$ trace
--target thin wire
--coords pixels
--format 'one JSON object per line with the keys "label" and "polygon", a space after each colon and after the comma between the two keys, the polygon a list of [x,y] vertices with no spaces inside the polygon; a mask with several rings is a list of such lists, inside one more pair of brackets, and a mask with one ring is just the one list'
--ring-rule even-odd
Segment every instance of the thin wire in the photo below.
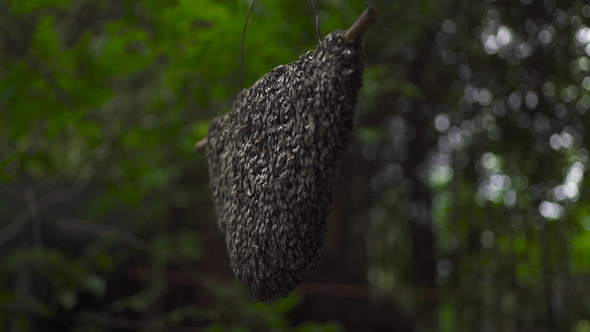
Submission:
{"label": "thin wire", "polygon": [[241,41],[240,56],[239,82],[239,89],[238,93],[242,91],[243,87],[244,68],[245,48],[244,46],[245,42],[246,31],[249,19],[255,0],[251,0],[250,3],[247,14],[242,33]]}
{"label": "thin wire", "polygon": [[320,43],[321,43],[320,23],[319,18],[319,14],[315,5],[314,0],[311,0],[311,2],[315,15],[316,32],[319,44]]}
{"label": "thin wire", "polygon": [[[243,88],[244,67],[245,59],[245,39],[247,27],[250,15],[252,11],[255,0],[251,0],[249,6],[243,28],[242,33],[240,51],[240,58],[239,81],[239,92],[241,92]],[[319,14],[315,4],[314,0],[310,0],[314,11],[315,17],[316,32],[319,44],[321,42],[321,38],[320,25]]]}

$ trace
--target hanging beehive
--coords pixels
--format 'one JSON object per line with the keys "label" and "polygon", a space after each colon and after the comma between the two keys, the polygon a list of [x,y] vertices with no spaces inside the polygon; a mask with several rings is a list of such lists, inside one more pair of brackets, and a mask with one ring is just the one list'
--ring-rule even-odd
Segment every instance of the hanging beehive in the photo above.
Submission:
{"label": "hanging beehive", "polygon": [[319,44],[316,50],[307,52],[295,62],[275,68],[250,87],[240,93],[230,112],[212,120],[208,130],[206,150],[209,165],[210,185],[218,218],[218,225],[225,238],[232,270],[256,300],[271,301],[288,295],[302,279],[311,274],[320,261],[324,235],[329,221],[333,189],[336,184],[339,165],[347,151],[353,130],[354,112],[362,82],[364,63],[363,41],[360,37],[379,17],[374,9],[368,9],[349,31],[333,31]]}

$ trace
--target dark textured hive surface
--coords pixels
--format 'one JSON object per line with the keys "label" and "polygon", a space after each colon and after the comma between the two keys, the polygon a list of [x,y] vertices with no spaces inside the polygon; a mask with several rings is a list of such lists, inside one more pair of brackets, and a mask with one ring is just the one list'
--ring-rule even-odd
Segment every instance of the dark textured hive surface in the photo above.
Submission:
{"label": "dark textured hive surface", "polygon": [[275,68],[252,86],[239,94],[231,112],[214,119],[209,126],[207,151],[213,199],[218,217],[218,224],[225,238],[232,269],[256,300],[271,301],[288,295],[302,279],[311,274],[320,261],[324,235],[330,217],[333,188],[336,184],[339,165],[347,150],[353,128],[354,110],[362,81],[364,54],[361,40],[348,44],[342,40],[343,31],[335,31],[327,36],[315,51],[309,51],[293,63]]}

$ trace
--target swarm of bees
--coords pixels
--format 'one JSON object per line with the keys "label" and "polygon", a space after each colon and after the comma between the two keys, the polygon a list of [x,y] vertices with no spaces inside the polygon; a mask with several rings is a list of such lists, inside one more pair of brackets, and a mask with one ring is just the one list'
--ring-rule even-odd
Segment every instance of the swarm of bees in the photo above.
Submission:
{"label": "swarm of bees", "polygon": [[211,188],[220,230],[224,236],[233,272],[246,287],[253,298],[259,301],[272,301],[288,295],[302,279],[311,274],[320,262],[324,236],[330,219],[332,192],[337,180],[338,168],[348,148],[353,129],[354,111],[361,86],[364,67],[363,42],[361,38],[350,38],[346,31],[339,30],[329,34],[315,49],[304,54],[295,62],[277,67],[264,76],[251,87],[241,92],[229,113],[213,119],[209,127],[206,146]]}

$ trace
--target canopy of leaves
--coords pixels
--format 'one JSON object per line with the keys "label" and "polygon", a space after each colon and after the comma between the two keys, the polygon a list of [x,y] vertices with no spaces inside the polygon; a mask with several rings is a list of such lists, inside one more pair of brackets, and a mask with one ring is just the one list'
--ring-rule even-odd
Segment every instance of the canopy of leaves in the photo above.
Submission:
{"label": "canopy of leaves", "polygon": [[[590,331],[590,206],[590,191],[585,181],[589,154],[585,137],[590,105],[590,5],[581,1],[523,0],[510,2],[442,0],[420,1],[317,1],[322,33],[349,26],[367,5],[379,8],[383,21],[366,35],[367,69],[357,113],[356,138],[341,169],[323,261],[315,275],[292,296],[272,304],[253,303],[232,276],[212,210],[205,157],[194,152],[194,143],[205,136],[210,119],[230,109],[237,93],[241,33],[249,1],[175,0],[70,0],[38,1],[0,0],[0,260],[0,330],[33,331],[205,330],[210,331]],[[296,1],[262,0],[255,3],[245,41],[245,87],[278,65],[290,62],[317,44],[311,3]]]}

